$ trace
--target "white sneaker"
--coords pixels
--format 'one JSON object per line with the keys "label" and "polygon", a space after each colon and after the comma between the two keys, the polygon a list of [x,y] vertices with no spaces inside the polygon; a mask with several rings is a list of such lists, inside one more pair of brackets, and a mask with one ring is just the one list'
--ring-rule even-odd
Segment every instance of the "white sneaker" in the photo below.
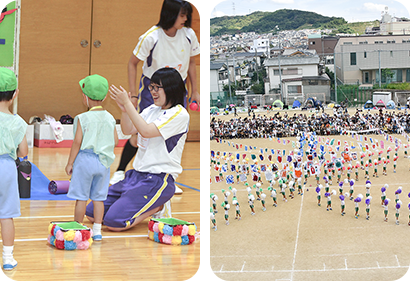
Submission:
{"label": "white sneaker", "polygon": [[3,269],[6,270],[10,270],[14,269],[17,265],[17,261],[13,258],[7,258],[3,257]]}
{"label": "white sneaker", "polygon": [[163,206],[162,210],[159,211],[153,214],[152,217],[156,219],[165,218],[170,218],[172,217],[171,212],[171,202],[169,199]]}
{"label": "white sneaker", "polygon": [[120,181],[124,179],[125,177],[125,172],[123,171],[116,171],[111,178],[109,183],[112,185],[115,184]]}
{"label": "white sneaker", "polygon": [[175,193],[173,194],[182,194],[183,192],[183,190],[176,185],[175,186]]}

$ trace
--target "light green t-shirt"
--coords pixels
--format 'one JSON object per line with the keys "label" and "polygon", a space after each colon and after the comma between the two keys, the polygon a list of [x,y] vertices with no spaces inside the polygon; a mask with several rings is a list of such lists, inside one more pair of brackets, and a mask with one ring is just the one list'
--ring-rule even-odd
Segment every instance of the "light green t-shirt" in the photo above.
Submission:
{"label": "light green t-shirt", "polygon": [[115,158],[114,150],[115,144],[114,132],[116,123],[114,118],[111,114],[104,110],[102,111],[90,111],[77,115],[74,120],[74,136],[76,134],[78,119],[81,125],[83,136],[82,142],[80,150],[92,149],[99,157],[100,162],[106,167],[109,168]]}
{"label": "light green t-shirt", "polygon": [[17,155],[16,151],[18,146],[21,142],[26,134],[27,124],[21,117],[17,115],[13,115],[1,112],[0,113],[0,155],[8,154],[12,158],[15,160],[17,159]]}

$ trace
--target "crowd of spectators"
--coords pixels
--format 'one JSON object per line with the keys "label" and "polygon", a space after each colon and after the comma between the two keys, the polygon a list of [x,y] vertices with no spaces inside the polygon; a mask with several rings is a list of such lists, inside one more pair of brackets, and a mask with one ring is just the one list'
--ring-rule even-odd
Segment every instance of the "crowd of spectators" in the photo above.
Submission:
{"label": "crowd of spectators", "polygon": [[410,114],[407,109],[398,111],[388,110],[381,110],[377,113],[366,110],[356,110],[355,114],[350,115],[346,109],[341,108],[335,111],[331,114],[317,111],[309,116],[305,113],[289,115],[287,111],[278,111],[272,116],[267,116],[263,114],[255,114],[244,117],[234,117],[229,120],[222,120],[216,116],[211,116],[210,131],[210,139],[218,138],[223,139],[248,138],[273,137],[283,138],[284,137],[293,137],[302,132],[315,132],[319,135],[334,135],[349,131],[354,131],[360,133],[373,133],[382,130],[389,134],[398,134],[403,132],[410,133]]}

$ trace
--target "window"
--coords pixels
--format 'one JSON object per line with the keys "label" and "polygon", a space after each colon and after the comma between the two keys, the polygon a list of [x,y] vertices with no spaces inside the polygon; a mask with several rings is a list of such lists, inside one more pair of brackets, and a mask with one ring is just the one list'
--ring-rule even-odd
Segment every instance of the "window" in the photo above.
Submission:
{"label": "window", "polygon": [[410,39],[406,40],[407,39],[403,39],[402,42],[403,43],[410,43]]}
{"label": "window", "polygon": [[[279,70],[278,69],[274,69],[274,76],[279,76]],[[282,69],[282,73],[283,75],[283,71]]]}
{"label": "window", "polygon": [[361,41],[363,42],[359,42],[359,44],[368,44],[368,42],[366,41]]}
{"label": "window", "polygon": [[315,45],[315,42],[313,41],[310,42],[311,45]]}
{"label": "window", "polygon": [[406,82],[410,82],[410,69],[406,69]]}
{"label": "window", "polygon": [[302,92],[301,87],[300,85],[289,85],[288,88],[288,93],[291,94],[300,93]]}
{"label": "window", "polygon": [[383,41],[376,41],[373,43],[378,44],[383,44]]}
{"label": "window", "polygon": [[402,69],[398,69],[397,71],[396,78],[396,82],[403,82],[402,73]]}
{"label": "window", "polygon": [[342,44],[347,45],[352,45],[352,42],[345,42]]}
{"label": "window", "polygon": [[390,57],[393,57],[393,51],[390,51]]}
{"label": "window", "polygon": [[350,53],[350,65],[356,65],[356,53]]}
{"label": "window", "polygon": [[298,68],[287,68],[289,69],[285,69],[281,72],[283,72],[283,75],[297,75],[298,73]]}
{"label": "window", "polygon": [[367,58],[367,53],[368,52],[364,51],[364,58]]}
{"label": "window", "polygon": [[395,43],[395,42],[394,38],[393,40],[387,40],[388,45],[390,43]]}

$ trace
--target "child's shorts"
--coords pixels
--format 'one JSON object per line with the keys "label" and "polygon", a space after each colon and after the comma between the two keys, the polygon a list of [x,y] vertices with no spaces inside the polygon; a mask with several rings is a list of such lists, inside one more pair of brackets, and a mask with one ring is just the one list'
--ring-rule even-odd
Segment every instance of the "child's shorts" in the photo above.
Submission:
{"label": "child's shorts", "polygon": [[[136,218],[142,214],[160,206],[164,204],[171,199],[175,191],[175,186],[173,177],[169,174],[164,173],[158,174],[154,174],[130,170],[126,172],[124,180],[110,186],[107,199],[104,202],[104,213],[103,223],[107,226],[119,228],[123,228],[132,224]],[[91,201],[86,208],[86,215],[93,218],[93,204]]]}
{"label": "child's shorts", "polygon": [[19,196],[17,167],[15,162],[9,155],[5,154],[6,155],[0,155],[0,180],[1,178],[0,187],[0,219],[19,217],[21,215],[20,210],[20,200]]}
{"label": "child's shorts", "polygon": [[74,162],[72,176],[67,197],[79,200],[86,201],[89,199],[97,201],[102,201],[106,200],[107,196],[110,177],[110,169],[101,164],[98,155],[91,150],[80,150]]}

